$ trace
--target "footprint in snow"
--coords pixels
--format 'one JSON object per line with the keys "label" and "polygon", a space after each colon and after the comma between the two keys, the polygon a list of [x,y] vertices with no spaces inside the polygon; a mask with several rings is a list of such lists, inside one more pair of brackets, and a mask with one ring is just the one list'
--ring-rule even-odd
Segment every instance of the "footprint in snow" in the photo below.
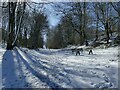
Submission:
{"label": "footprint in snow", "polygon": [[29,83],[25,83],[24,87],[28,87],[29,85]]}
{"label": "footprint in snow", "polygon": [[95,83],[94,88],[108,88],[112,87],[112,83],[111,82],[105,83],[106,82],[102,82],[97,84],[96,85]]}
{"label": "footprint in snow", "polygon": [[110,68],[110,66],[105,66],[106,68]]}
{"label": "footprint in snow", "polygon": [[22,76],[19,76],[19,79],[22,79]]}
{"label": "footprint in snow", "polygon": [[110,82],[109,78],[104,74],[104,76],[103,77],[106,82]]}
{"label": "footprint in snow", "polygon": [[110,59],[109,61],[113,62],[114,61],[118,61],[116,60]]}
{"label": "footprint in snow", "polygon": [[91,85],[94,85],[94,83],[91,83]]}
{"label": "footprint in snow", "polygon": [[96,66],[100,66],[100,64],[96,64]]}
{"label": "footprint in snow", "polygon": [[91,71],[91,73],[95,75],[96,74],[98,74],[94,71]]}

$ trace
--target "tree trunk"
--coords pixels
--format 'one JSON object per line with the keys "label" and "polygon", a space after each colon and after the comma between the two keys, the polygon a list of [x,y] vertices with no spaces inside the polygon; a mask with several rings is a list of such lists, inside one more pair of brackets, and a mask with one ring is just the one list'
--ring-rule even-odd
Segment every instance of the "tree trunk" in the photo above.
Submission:
{"label": "tree trunk", "polygon": [[106,40],[108,45],[109,42],[109,38],[110,40],[109,33],[108,22],[107,21],[105,27],[107,38]]}
{"label": "tree trunk", "polygon": [[108,19],[109,15],[109,4],[107,4],[106,17],[107,19],[105,23],[105,27],[107,38],[107,45],[109,42],[109,38],[110,40],[109,33],[109,23]]}
{"label": "tree trunk", "polygon": [[83,26],[83,34],[84,40],[82,41],[84,41],[86,46],[87,46],[87,42],[86,44],[87,40],[87,37],[85,32],[86,28],[86,2],[84,2],[84,8],[83,6],[84,10],[84,15],[83,19],[84,17],[83,21],[84,19]]}
{"label": "tree trunk", "polygon": [[96,35],[95,33],[96,37],[95,41],[99,40],[98,39],[98,26],[99,22],[98,13],[97,11],[97,17],[96,28]]}
{"label": "tree trunk", "polygon": [[8,2],[9,14],[9,30],[7,42],[7,50],[12,50],[13,48],[12,43],[13,39],[13,35],[14,23],[14,15],[12,11],[11,13],[11,2]]}

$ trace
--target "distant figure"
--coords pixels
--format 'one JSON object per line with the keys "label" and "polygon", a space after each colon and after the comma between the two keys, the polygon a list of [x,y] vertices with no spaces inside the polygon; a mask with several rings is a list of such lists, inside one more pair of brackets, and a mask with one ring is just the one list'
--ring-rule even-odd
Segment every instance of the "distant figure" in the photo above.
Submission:
{"label": "distant figure", "polygon": [[93,54],[93,52],[91,48],[89,51],[89,55],[92,54]]}
{"label": "distant figure", "polygon": [[80,52],[79,49],[76,49],[76,57],[78,53],[80,56]]}

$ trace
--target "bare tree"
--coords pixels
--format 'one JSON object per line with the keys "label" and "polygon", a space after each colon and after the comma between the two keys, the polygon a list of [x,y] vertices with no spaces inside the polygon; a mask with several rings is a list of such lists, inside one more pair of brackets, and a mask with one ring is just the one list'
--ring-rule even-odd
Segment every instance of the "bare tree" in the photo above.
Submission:
{"label": "bare tree", "polygon": [[117,17],[111,14],[111,7],[110,3],[106,2],[108,3],[94,3],[93,5],[95,9],[95,15],[96,13],[97,22],[99,20],[102,24],[104,27],[106,35],[106,40],[108,44],[109,42],[110,36],[109,35],[111,31],[110,31],[112,26],[116,24],[117,22],[116,21]]}

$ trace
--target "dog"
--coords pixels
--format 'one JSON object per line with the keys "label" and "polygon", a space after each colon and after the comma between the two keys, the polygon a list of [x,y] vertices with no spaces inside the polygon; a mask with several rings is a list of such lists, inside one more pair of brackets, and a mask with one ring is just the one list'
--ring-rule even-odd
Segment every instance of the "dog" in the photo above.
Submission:
{"label": "dog", "polygon": [[80,53],[83,53],[83,48],[75,48],[71,49],[72,53],[74,53],[75,51],[77,57],[78,53],[80,56]]}
{"label": "dog", "polygon": [[72,49],[71,50],[73,54],[76,50],[76,48],[74,48]]}
{"label": "dog", "polygon": [[76,57],[78,53],[80,56],[80,50],[78,49],[76,49]]}
{"label": "dog", "polygon": [[79,50],[82,54],[83,52],[83,48],[79,48]]}
{"label": "dog", "polygon": [[89,55],[92,54],[93,54],[93,52],[91,48],[89,51]]}

